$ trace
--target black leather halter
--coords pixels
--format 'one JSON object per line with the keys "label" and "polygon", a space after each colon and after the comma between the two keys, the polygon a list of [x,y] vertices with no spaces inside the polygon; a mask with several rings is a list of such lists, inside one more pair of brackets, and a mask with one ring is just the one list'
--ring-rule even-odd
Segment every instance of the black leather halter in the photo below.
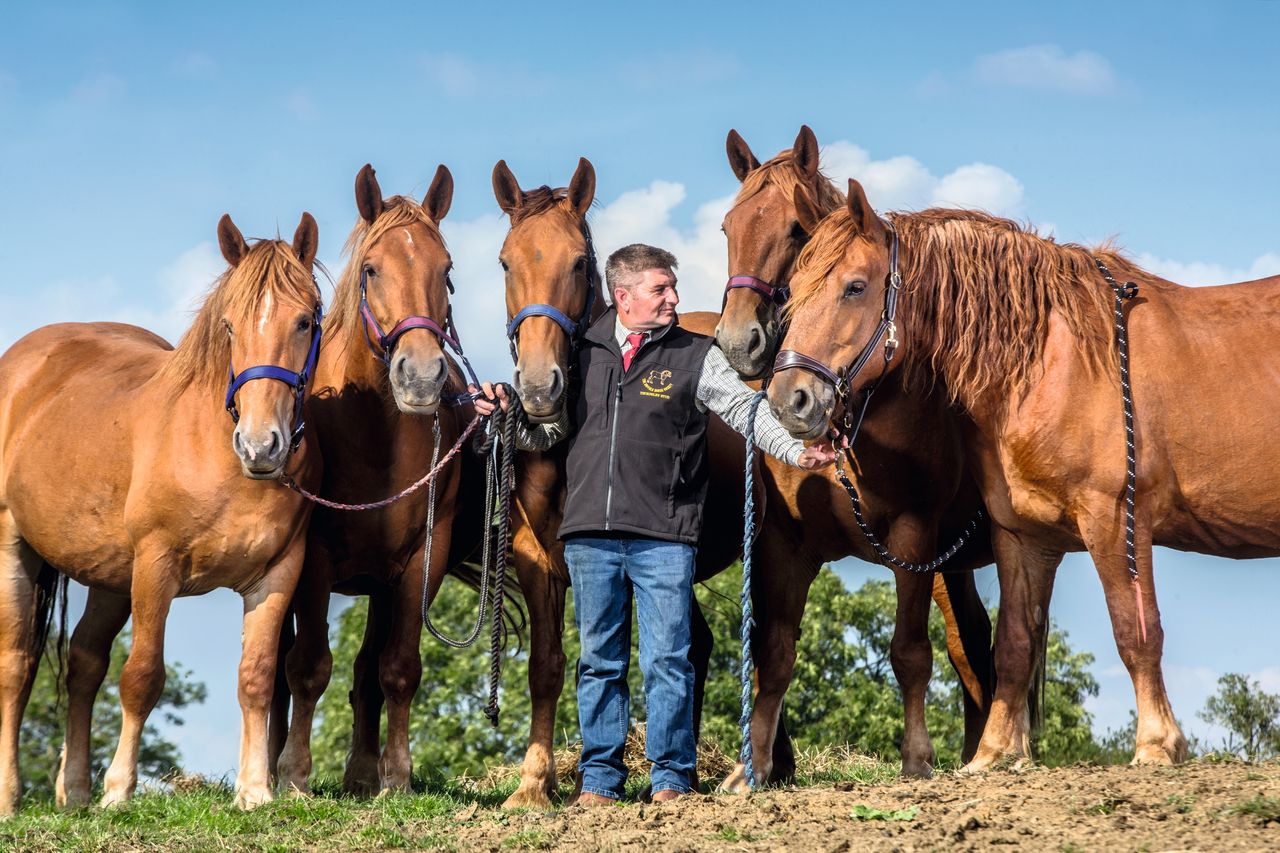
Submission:
{"label": "black leather halter", "polygon": [[[896,310],[902,283],[898,265],[899,237],[891,222],[881,219],[892,235],[890,251],[890,271],[886,282],[884,307],[880,321],[860,353],[850,365],[834,370],[818,360],[794,350],[783,350],[778,353],[773,369],[774,373],[790,369],[807,370],[833,386],[839,401],[843,403],[845,432],[852,441],[861,422],[860,416],[855,426],[852,420],[852,409],[849,398],[853,390],[849,384],[862,370],[873,355],[884,337],[884,367],[881,373],[882,377],[897,350]],[[879,379],[865,390],[861,408],[863,413]]]}

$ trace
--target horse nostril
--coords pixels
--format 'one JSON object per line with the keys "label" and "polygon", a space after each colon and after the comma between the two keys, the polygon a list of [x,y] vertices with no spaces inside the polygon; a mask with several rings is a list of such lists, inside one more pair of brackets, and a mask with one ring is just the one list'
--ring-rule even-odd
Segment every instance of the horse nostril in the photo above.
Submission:
{"label": "horse nostril", "polygon": [[236,428],[233,432],[233,449],[237,455],[243,456],[245,453],[244,442],[239,428]]}
{"label": "horse nostril", "polygon": [[809,395],[803,388],[797,388],[793,393],[792,400],[793,410],[799,415],[803,415],[807,410],[809,403]]}
{"label": "horse nostril", "polygon": [[402,381],[405,379],[406,367],[406,358],[402,355],[396,357],[393,362],[392,369],[392,373],[396,379]]}
{"label": "horse nostril", "polygon": [[446,377],[448,370],[447,360],[444,355],[440,355],[436,360],[436,370],[435,381],[443,381]]}
{"label": "horse nostril", "polygon": [[557,366],[552,368],[551,379],[548,390],[548,396],[552,399],[558,399],[562,391],[564,384],[563,375],[561,369]]}
{"label": "horse nostril", "polygon": [[271,432],[271,443],[268,452],[268,458],[274,458],[279,455],[283,448],[283,438],[281,432],[277,429],[273,428]]}
{"label": "horse nostril", "polygon": [[764,346],[764,333],[758,325],[753,325],[750,331],[750,338],[748,348],[749,354],[754,357],[760,354]]}

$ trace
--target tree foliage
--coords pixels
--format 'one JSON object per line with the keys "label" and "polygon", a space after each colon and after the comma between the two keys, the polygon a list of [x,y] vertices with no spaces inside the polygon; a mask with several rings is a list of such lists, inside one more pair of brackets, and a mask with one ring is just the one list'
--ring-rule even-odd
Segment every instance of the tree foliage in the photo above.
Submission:
{"label": "tree foliage", "polygon": [[[890,581],[870,581],[858,590],[849,591],[835,574],[825,567],[812,584],[801,632],[795,676],[786,701],[789,729],[799,748],[851,743],[865,752],[896,760],[903,731],[901,696],[888,659],[895,615],[895,593]],[[529,719],[526,650],[512,648],[504,657],[501,726],[495,732],[481,713],[487,698],[488,653],[485,638],[469,650],[452,650],[424,634],[421,647],[425,675],[411,714],[411,738],[415,771],[428,775],[478,774],[495,762],[518,761],[523,754]],[[1045,703],[1045,725],[1036,743],[1039,759],[1051,764],[1100,759],[1091,729],[1091,715],[1081,706],[1086,697],[1096,695],[1099,686],[1088,670],[1093,656],[1071,650],[1066,632],[1051,629]],[[717,642],[711,660],[702,732],[734,753],[739,742],[740,653],[739,649],[741,567],[736,565],[695,590]],[[340,777],[350,743],[351,712],[348,702],[354,660],[364,633],[366,606],[362,599],[341,614],[333,630],[334,677],[320,704],[313,751],[317,773]],[[925,714],[941,764],[958,765],[963,741],[963,716],[959,681],[946,658],[945,627],[935,608],[928,625],[935,659]],[[457,637],[473,624],[478,604],[475,592],[449,579],[432,605],[433,620]],[[578,648],[570,598],[563,639],[567,661],[565,683],[557,715],[558,745],[579,739],[573,674]],[[645,719],[637,653],[633,652],[631,673],[632,713],[637,720]]]}
{"label": "tree foliage", "polygon": [[[59,638],[55,635],[49,638],[50,653],[41,663],[21,727],[22,767],[26,795],[40,797],[52,797],[60,762],[67,708],[65,692],[59,687],[57,667],[50,658]],[[140,777],[158,778],[181,765],[181,755],[177,745],[163,737],[155,726],[157,715],[171,726],[183,726],[182,708],[205,701],[207,687],[179,664],[167,665],[164,689],[143,734],[138,761]],[[125,630],[113,642],[108,671],[93,707],[91,735],[91,778],[98,784],[112,758],[121,731],[122,717],[119,695],[120,675],[127,657],[129,632]]]}
{"label": "tree foliage", "polygon": [[1228,673],[1218,678],[1218,692],[1209,698],[1200,716],[1204,721],[1227,730],[1227,738],[1223,746],[1224,751],[1238,755],[1249,761],[1261,761],[1280,756],[1280,695],[1265,692],[1257,681],[1241,674]]}

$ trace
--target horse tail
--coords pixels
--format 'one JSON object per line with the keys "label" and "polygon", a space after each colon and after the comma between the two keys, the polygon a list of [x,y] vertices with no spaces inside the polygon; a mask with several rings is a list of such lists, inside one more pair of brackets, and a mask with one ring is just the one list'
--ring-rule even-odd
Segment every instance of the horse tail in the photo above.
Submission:
{"label": "horse tail", "polygon": [[[518,650],[523,648],[523,638],[528,622],[523,593],[513,569],[507,572],[503,594],[504,608],[501,643],[501,648],[506,649],[510,636],[515,635]],[[482,587],[483,568],[471,562],[463,562],[449,568],[448,573],[478,593]]]}
{"label": "horse tail", "polygon": [[67,596],[69,578],[45,561],[38,573],[36,580],[35,607],[32,614],[33,624],[29,653],[38,658],[44,656],[48,650],[48,640],[56,618],[58,622],[58,632],[52,656],[54,662],[56,691],[55,710],[60,710],[63,697],[69,642]]}

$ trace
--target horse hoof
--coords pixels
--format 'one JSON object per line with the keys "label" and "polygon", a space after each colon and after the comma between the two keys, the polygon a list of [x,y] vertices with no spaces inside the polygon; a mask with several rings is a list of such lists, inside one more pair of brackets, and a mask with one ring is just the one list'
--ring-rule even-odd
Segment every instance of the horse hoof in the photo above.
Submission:
{"label": "horse hoof", "polygon": [[918,761],[920,762],[904,762],[901,771],[902,778],[921,779],[930,779],[933,774],[933,769],[928,762]]}
{"label": "horse hoof", "polygon": [[1171,765],[1175,763],[1175,758],[1160,744],[1144,744],[1137,747],[1130,765]]}
{"label": "horse hoof", "polygon": [[312,798],[313,794],[308,785],[304,784],[300,786],[296,783],[289,783],[281,786],[281,792],[282,796],[292,799],[307,799]]}
{"label": "horse hoof", "polygon": [[738,764],[732,773],[719,784],[716,789],[718,793],[739,794],[748,794],[752,791],[746,775],[744,764]]}
{"label": "horse hoof", "polygon": [[245,811],[251,811],[261,805],[271,802],[274,798],[269,789],[264,788],[259,790],[244,789],[237,792],[235,802],[236,807]]}
{"label": "horse hoof", "polygon": [[502,809],[514,809],[527,808],[537,810],[548,811],[553,808],[550,796],[541,781],[529,783],[522,783],[502,804]]}
{"label": "horse hoof", "polygon": [[106,789],[99,804],[103,808],[113,808],[121,805],[127,803],[130,798],[130,794],[126,792],[117,790]]}

